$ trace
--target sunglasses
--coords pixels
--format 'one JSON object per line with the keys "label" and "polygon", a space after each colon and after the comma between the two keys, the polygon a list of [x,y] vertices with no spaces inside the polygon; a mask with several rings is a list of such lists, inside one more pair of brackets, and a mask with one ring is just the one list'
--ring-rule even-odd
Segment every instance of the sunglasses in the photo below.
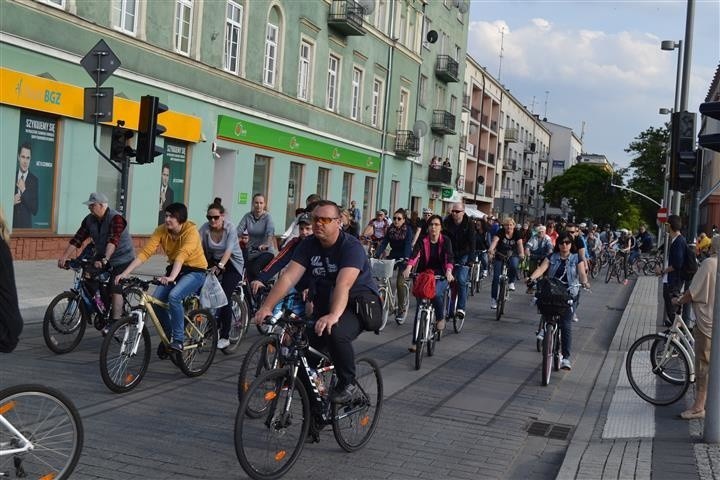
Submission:
{"label": "sunglasses", "polygon": [[405,219],[402,217],[394,217],[395,222],[396,221],[400,221]]}
{"label": "sunglasses", "polygon": [[462,213],[465,211],[463,210],[451,210],[451,212],[456,214],[458,213]]}
{"label": "sunglasses", "polygon": [[565,245],[570,245],[574,242],[567,240],[563,240],[565,241],[560,242],[560,244]]}
{"label": "sunglasses", "polygon": [[312,218],[313,223],[319,223],[323,225],[327,225],[338,219],[338,217],[327,217],[317,216],[313,215]]}
{"label": "sunglasses", "polygon": [[219,219],[220,217],[220,215],[207,215],[206,218],[209,221],[214,221]]}

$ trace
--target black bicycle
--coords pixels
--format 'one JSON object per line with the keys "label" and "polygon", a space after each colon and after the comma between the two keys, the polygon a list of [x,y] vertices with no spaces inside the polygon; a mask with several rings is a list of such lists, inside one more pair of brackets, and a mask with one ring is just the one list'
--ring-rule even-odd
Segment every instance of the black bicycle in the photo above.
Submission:
{"label": "black bicycle", "polygon": [[319,441],[319,432],[331,424],[336,441],[346,452],[352,452],[364,446],[371,438],[376,428],[383,402],[383,383],[379,367],[374,360],[366,358],[356,359],[356,379],[357,393],[350,402],[342,404],[331,403],[329,396],[337,381],[333,364],[328,356],[309,345],[306,329],[314,324],[300,318],[288,310],[278,319],[269,316],[266,321],[271,328],[274,322],[286,325],[287,345],[283,344],[278,351],[283,367],[262,373],[245,393],[236,414],[234,433],[236,455],[242,467],[249,476],[255,479],[276,479],[287,473],[298,459],[306,440]]}

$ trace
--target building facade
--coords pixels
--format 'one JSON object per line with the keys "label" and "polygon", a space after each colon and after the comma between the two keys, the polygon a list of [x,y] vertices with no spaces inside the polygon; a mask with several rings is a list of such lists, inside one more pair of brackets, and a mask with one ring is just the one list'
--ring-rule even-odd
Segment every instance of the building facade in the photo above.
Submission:
{"label": "building facade", "polygon": [[[704,199],[699,206],[699,214],[698,227],[709,235],[714,227],[720,227],[720,192],[710,190],[720,182],[720,153],[706,149],[702,149],[702,157],[700,199]],[[719,64],[704,102],[720,102],[720,65]],[[720,133],[720,122],[703,116],[701,126],[701,133],[706,134]]]}
{"label": "building facade", "polygon": [[[428,204],[434,195],[428,173],[430,151],[451,155],[458,150],[458,136],[435,128],[422,138],[415,150],[404,150],[401,132],[412,132],[419,118],[432,127],[435,111],[460,112],[459,95],[448,79],[449,59],[463,58],[467,35],[468,14],[452,2],[412,0],[355,3],[351,0],[312,0],[311,4],[289,0],[175,0],[171,1],[119,0],[88,2],[77,0],[1,0],[0,55],[2,62],[0,113],[4,150],[0,178],[18,178],[22,144],[30,144],[30,172],[39,179],[40,194],[30,222],[14,221],[16,185],[0,181],[0,201],[13,227],[14,258],[52,258],[60,252],[87,212],[81,204],[93,190],[106,192],[114,205],[119,204],[120,175],[93,147],[94,125],[85,121],[83,88],[95,84],[78,62],[102,38],[122,63],[102,86],[114,88],[113,119],[100,126],[97,144],[101,152],[109,152],[112,126],[123,120],[125,127],[136,131],[140,96],[154,95],[170,108],[158,118],[167,129],[161,142],[166,152],[153,163],[130,168],[127,214],[132,235],[139,238],[150,234],[158,222],[161,185],[166,177],[174,199],[188,204],[190,218],[202,224],[206,206],[216,197],[222,198],[229,218],[235,222],[250,209],[253,193],[264,193],[278,234],[290,223],[307,195],[317,193],[346,206],[355,199],[366,222],[377,208]],[[435,43],[426,41],[430,29],[438,35]],[[451,127],[448,117],[442,114],[441,125]]]}
{"label": "building facade", "polygon": [[[561,175],[572,166],[576,164],[583,150],[582,140],[574,132],[572,128],[551,122],[544,118],[542,123],[552,134],[548,158],[548,180]],[[557,204],[548,203],[544,208],[547,216],[558,216],[567,218],[569,211],[568,201],[564,200]]]}

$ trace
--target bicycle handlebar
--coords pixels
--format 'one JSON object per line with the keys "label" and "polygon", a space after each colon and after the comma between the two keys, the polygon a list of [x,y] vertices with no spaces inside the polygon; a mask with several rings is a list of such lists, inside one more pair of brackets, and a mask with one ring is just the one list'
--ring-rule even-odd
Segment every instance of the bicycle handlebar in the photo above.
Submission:
{"label": "bicycle handlebar", "polygon": [[[159,281],[158,277],[154,277],[150,280],[143,280],[138,277],[130,277],[126,278],[122,278],[118,281],[121,285],[126,286],[138,287],[145,291],[149,289],[150,285],[164,285]],[[177,283],[174,281],[169,283],[165,284],[173,286]]]}

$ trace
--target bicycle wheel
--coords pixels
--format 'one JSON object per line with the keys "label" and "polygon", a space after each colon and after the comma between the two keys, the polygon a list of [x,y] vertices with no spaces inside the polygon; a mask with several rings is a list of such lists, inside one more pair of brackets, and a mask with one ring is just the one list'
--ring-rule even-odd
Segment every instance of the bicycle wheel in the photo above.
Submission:
{"label": "bicycle wheel", "polygon": [[556,323],[555,330],[555,338],[553,342],[553,370],[557,372],[560,370],[561,358],[562,358],[561,349],[561,338],[559,326]]}
{"label": "bicycle wheel", "polygon": [[333,404],[332,427],[335,438],[340,447],[347,452],[353,452],[363,447],[371,438],[377,426],[383,403],[383,381],[379,366],[374,360],[367,358],[356,359],[355,368],[356,372],[355,383],[362,393],[361,397],[348,404],[342,405]]}
{"label": "bicycle wheel", "polygon": [[434,312],[430,312],[430,319],[428,327],[427,344],[427,354],[429,357],[434,355],[435,348],[436,344],[440,337],[440,331],[436,327],[436,321]]}
{"label": "bicycle wheel", "polygon": [[541,381],[541,385],[546,386],[549,384],[553,366],[554,346],[554,338],[556,326],[546,322],[544,336],[542,344],[542,360]]}
{"label": "bicycle wheel", "polygon": [[643,266],[643,274],[649,276],[655,275],[655,271],[658,265],[656,261],[651,259],[651,260],[646,261]]}
{"label": "bicycle wheel", "polygon": [[[12,478],[51,479],[66,479],[70,477],[79,459],[83,447],[84,433],[82,421],[76,408],[69,398],[57,390],[49,387],[33,384],[12,386],[0,392],[0,415],[12,425],[31,444],[31,448],[21,453],[0,456],[0,471]],[[3,428],[0,445],[3,449],[7,444],[14,448],[22,448],[27,445],[24,439]]]}
{"label": "bicycle wheel", "polygon": [[87,315],[82,305],[82,299],[79,293],[71,291],[65,291],[56,296],[50,303],[45,312],[43,320],[43,336],[45,343],[50,350],[58,354],[67,353],[75,349],[82,339],[87,325]]}
{"label": "bicycle wheel", "polygon": [[469,295],[474,296],[476,292],[476,286],[479,280],[479,271],[480,267],[478,263],[473,263],[470,270],[469,277],[470,280],[469,285]]}
{"label": "bicycle wheel", "polygon": [[423,352],[428,335],[426,336],[428,330],[427,325],[429,321],[428,315],[428,311],[424,309],[420,310],[418,322],[418,330],[415,345],[415,369],[419,370],[421,366],[423,357]]}
{"label": "bicycle wheel", "polygon": [[[626,359],[626,371],[630,385],[637,394],[646,401],[655,405],[669,405],[680,399],[685,393],[689,386],[689,361],[682,353],[675,340],[670,340],[658,334],[650,334],[640,338],[630,347]],[[672,343],[666,348],[657,348],[656,343],[660,342],[664,345],[667,340]],[[667,381],[668,377],[678,381]]]}
{"label": "bicycle wheel", "polygon": [[[407,282],[400,287],[404,293],[404,300],[403,305],[399,305],[399,311],[396,316],[396,324],[400,325],[404,324],[408,314],[410,305],[410,290]],[[398,291],[398,300],[400,297],[400,291]]]}
{"label": "bicycle wheel", "polygon": [[137,320],[131,316],[122,318],[114,323],[103,340],[100,352],[100,370],[103,383],[112,391],[118,393],[124,393],[131,390],[137,386],[145,375],[150,361],[151,347],[150,335],[147,328],[138,329]]}
{"label": "bicycle wheel", "polygon": [[243,360],[238,377],[238,399],[240,403],[244,395],[258,376],[265,371],[278,368],[279,344],[279,338],[275,335],[268,335],[260,338],[251,345],[246,354]]}
{"label": "bicycle wheel", "polygon": [[221,350],[223,353],[228,355],[236,351],[248,328],[249,316],[249,311],[245,301],[237,292],[231,296],[231,324],[228,338],[230,342],[229,346]]}
{"label": "bicycle wheel", "polygon": [[207,309],[200,309],[189,312],[185,318],[185,339],[181,356],[182,360],[179,365],[180,369],[186,376],[191,377],[199,376],[206,372],[212,363],[215,355],[218,338],[218,334],[215,320],[213,315]]}
{"label": "bicycle wheel", "polygon": [[382,304],[382,321],[379,331],[382,331],[385,327],[387,323],[390,312],[391,304],[390,306],[391,301],[388,297],[388,293],[387,289],[390,287],[382,286],[379,289],[379,293]]}
{"label": "bicycle wheel", "polygon": [[461,332],[464,325],[465,319],[465,315],[461,316],[457,315],[457,303],[458,299],[456,294],[454,300],[454,309],[455,313],[453,316],[453,328],[455,333],[458,334]]}
{"label": "bicycle wheel", "polygon": [[[265,372],[253,382],[238,408],[235,420],[234,439],[236,455],[244,471],[253,479],[277,479],[290,470],[302,451],[311,421],[309,399],[306,391],[299,378],[295,378],[294,383],[289,369],[285,368]],[[244,414],[249,410],[266,412],[256,417]]]}
{"label": "bicycle wheel", "polygon": [[610,280],[614,274],[615,263],[608,263],[608,268],[606,272],[605,281],[606,285]]}
{"label": "bicycle wheel", "polygon": [[626,260],[622,260],[624,261],[619,265],[616,265],[615,271],[618,284],[619,283],[623,283],[627,276],[626,275],[626,271],[627,267]]}
{"label": "bicycle wheel", "polygon": [[505,296],[506,283],[505,279],[500,278],[497,301],[496,317],[496,321],[499,321],[501,317],[504,312],[504,307],[506,295]]}

